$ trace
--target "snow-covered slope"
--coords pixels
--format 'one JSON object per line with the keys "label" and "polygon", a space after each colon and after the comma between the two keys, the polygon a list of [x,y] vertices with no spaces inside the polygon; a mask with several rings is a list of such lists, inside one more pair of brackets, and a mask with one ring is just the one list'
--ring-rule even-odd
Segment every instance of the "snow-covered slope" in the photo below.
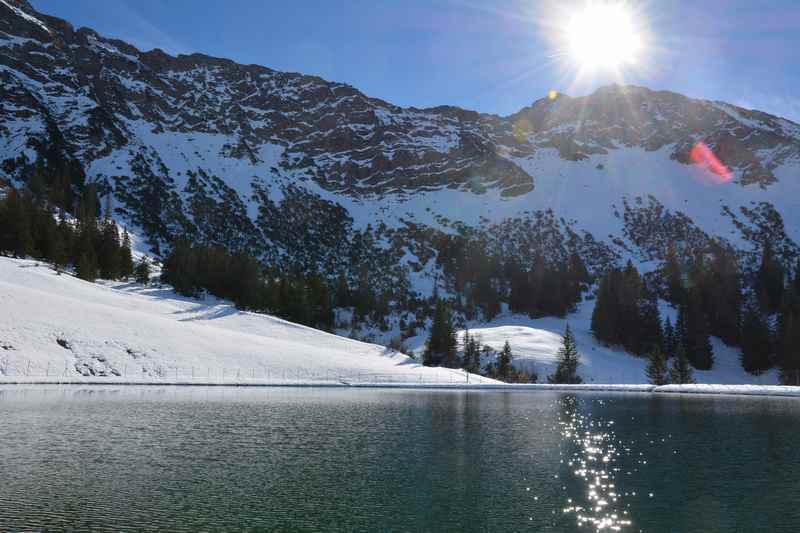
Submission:
{"label": "snow-covered slope", "polygon": [[[200,300],[181,297],[165,286],[147,287],[133,283],[88,283],[31,261],[0,258],[0,383],[5,379],[91,377],[100,382],[115,378],[130,380],[209,382],[293,382],[466,383],[464,372],[421,367],[414,360],[383,347],[340,337],[265,315],[238,311],[228,303],[212,298]],[[504,313],[488,324],[471,324],[470,334],[479,336],[483,343],[499,350],[507,339],[512,343],[516,366],[536,372],[542,382],[555,369],[557,353],[566,322],[573,328],[581,355],[580,374],[586,383],[646,383],[645,361],[618,350],[597,345],[589,330],[592,302],[583,302],[576,312],[563,319],[551,318],[536,319]],[[775,371],[758,377],[744,373],[739,363],[737,351],[714,339],[716,362],[712,372],[694,372],[698,383],[735,384],[776,384]],[[408,347],[421,355],[424,335],[407,340]],[[473,375],[469,383],[493,382]]]}
{"label": "snow-covered slope", "polygon": [[[117,377],[133,380],[206,380],[215,382],[290,381],[450,383],[465,382],[465,373],[456,370],[425,368],[406,356],[378,346],[340,337],[264,315],[238,311],[226,302],[210,299],[200,301],[177,296],[168,289],[116,283],[103,285],[84,282],[66,274],[59,276],[51,269],[31,261],[0,258],[0,381],[22,377],[43,378],[93,376],[99,381]],[[476,376],[470,376],[470,382],[492,382]]]}

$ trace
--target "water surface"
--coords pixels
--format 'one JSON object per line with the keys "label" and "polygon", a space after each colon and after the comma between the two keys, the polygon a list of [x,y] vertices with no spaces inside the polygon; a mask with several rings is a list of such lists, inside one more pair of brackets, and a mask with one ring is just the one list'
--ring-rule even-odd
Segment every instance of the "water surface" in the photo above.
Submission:
{"label": "water surface", "polygon": [[679,396],[595,393],[439,391],[169,387],[0,387],[0,530],[68,530],[434,531],[643,531],[647,532],[800,531],[800,401],[791,399]]}

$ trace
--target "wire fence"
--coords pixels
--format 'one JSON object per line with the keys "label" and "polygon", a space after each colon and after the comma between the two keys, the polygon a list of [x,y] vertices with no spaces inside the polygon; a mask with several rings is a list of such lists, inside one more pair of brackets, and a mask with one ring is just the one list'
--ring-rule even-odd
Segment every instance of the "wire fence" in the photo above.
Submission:
{"label": "wire fence", "polygon": [[263,365],[247,367],[159,365],[151,368],[125,364],[120,367],[103,366],[95,367],[72,363],[59,364],[38,362],[27,359],[0,358],[0,379],[48,380],[69,379],[100,379],[107,378],[111,381],[127,380],[134,381],[192,382],[210,382],[323,383],[355,384],[360,383],[404,383],[437,384],[448,383],[457,384],[480,383],[489,380],[458,369],[431,369],[420,367],[394,373],[378,373],[366,371],[345,371],[335,368],[298,368],[272,367]]}
{"label": "wire fence", "polygon": [[[25,358],[6,357],[0,357],[0,382],[17,380],[32,381],[89,380],[98,382],[105,379],[109,381],[203,383],[280,383],[379,384],[402,383],[425,384],[472,384],[494,382],[489,379],[457,369],[439,368],[434,369],[418,366],[392,373],[382,373],[334,368],[273,367],[264,365],[246,367],[234,366],[188,366],[161,364],[148,366],[128,364],[114,366],[106,363],[93,366],[83,362],[58,364],[50,362],[44,363]],[[800,385],[800,369],[783,376],[784,385]],[[760,375],[752,377],[751,384],[760,385],[774,384],[774,377]],[[605,379],[589,379],[587,383],[623,383],[634,382],[629,379],[614,379],[610,375]]]}

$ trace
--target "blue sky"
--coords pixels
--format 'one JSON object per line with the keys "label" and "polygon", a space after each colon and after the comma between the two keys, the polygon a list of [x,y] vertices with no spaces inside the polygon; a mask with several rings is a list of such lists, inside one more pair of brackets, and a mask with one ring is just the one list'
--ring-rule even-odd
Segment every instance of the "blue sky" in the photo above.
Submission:
{"label": "blue sky", "polygon": [[[173,54],[199,52],[277,69],[314,74],[330,80],[349,83],[365,93],[401,105],[423,107],[446,104],[506,115],[545,95],[551,88],[578,96],[621,78],[606,73],[584,77],[577,83],[575,67],[557,53],[559,43],[552,30],[569,10],[587,0],[502,0],[492,3],[487,0],[344,0],[340,1],[174,0],[30,0],[37,10],[127,41],[145,50],[157,47]],[[800,47],[800,1],[796,0],[639,0],[629,0],[642,30],[648,35],[648,50],[637,68],[625,72],[620,81],[753,107],[800,121],[800,67],[795,56]]]}

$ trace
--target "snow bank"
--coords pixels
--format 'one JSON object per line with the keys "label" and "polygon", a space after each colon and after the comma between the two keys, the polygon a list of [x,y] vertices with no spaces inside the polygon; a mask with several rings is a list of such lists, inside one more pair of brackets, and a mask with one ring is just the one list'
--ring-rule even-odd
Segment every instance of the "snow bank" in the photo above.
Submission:
{"label": "snow bank", "polygon": [[[60,276],[48,268],[33,261],[0,258],[0,382],[41,381],[71,381],[155,383],[171,382],[232,384],[250,382],[274,383],[341,382],[463,383],[468,380],[464,371],[422,366],[407,356],[380,346],[348,339],[265,315],[239,311],[229,303],[212,298],[201,300],[185,298],[164,287],[146,287],[133,283],[88,283],[66,274]],[[470,382],[493,382],[479,376],[469,376]]]}
{"label": "snow bank", "polygon": [[703,384],[694,384],[692,385],[670,385],[655,387],[653,392],[660,393],[706,394],[728,395],[767,396],[777,396],[800,397],[800,387],[780,386],[746,385],[725,385]]}

